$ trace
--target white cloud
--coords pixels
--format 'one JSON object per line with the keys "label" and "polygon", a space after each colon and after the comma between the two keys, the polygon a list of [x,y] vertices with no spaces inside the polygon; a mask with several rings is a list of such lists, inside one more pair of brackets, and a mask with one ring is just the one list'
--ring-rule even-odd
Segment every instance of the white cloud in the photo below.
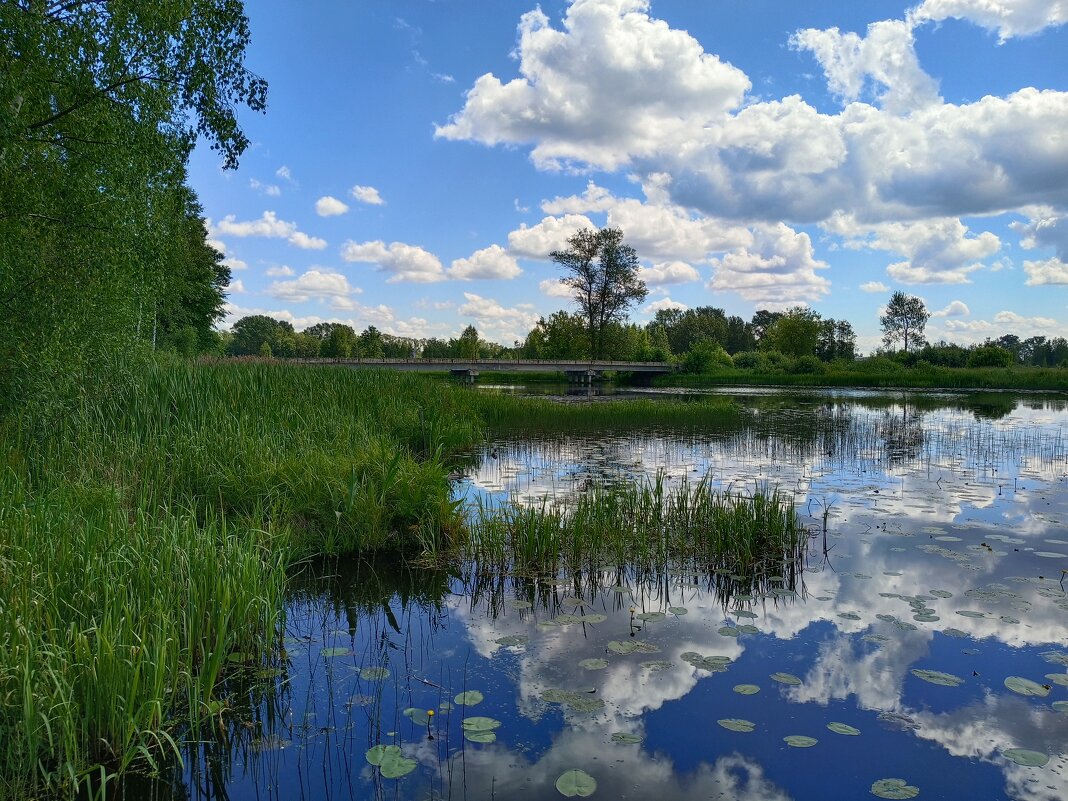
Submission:
{"label": "white cloud", "polygon": [[316,212],[320,217],[338,216],[344,214],[349,211],[349,206],[343,202],[331,196],[323,196],[316,201],[315,208]]}
{"label": "white cloud", "polygon": [[281,265],[266,269],[266,275],[272,277],[287,277],[292,276],[296,273],[292,268],[286,265]]}
{"label": "white cloud", "polygon": [[248,268],[248,263],[235,257],[228,257],[222,260],[222,264],[232,270],[243,270]]}
{"label": "white cloud", "polygon": [[653,314],[661,310],[670,309],[675,309],[684,311],[690,308],[687,305],[667,297],[646,305],[642,310],[644,313]]}
{"label": "white cloud", "polygon": [[1035,34],[1048,27],[1060,25],[1068,21],[1068,4],[1063,0],[926,0],[910,12],[910,19],[917,23],[928,21],[939,21],[951,18],[967,20],[991,31],[997,31],[1001,43],[1013,37]]}
{"label": "white cloud", "polygon": [[257,237],[286,239],[290,244],[303,249],[324,249],[327,244],[325,240],[311,236],[298,230],[295,223],[279,219],[274,211],[265,211],[260,219],[248,221],[237,221],[235,215],[226,215],[216,226],[212,226],[212,233],[218,233],[241,237]]}
{"label": "white cloud", "polygon": [[700,275],[694,267],[684,262],[676,261],[653,264],[652,268],[642,267],[639,271],[639,276],[648,286],[657,286],[683,283],[700,280]]}
{"label": "white cloud", "polygon": [[454,260],[448,272],[449,277],[462,280],[483,279],[510,279],[518,277],[522,272],[514,257],[510,256],[500,245],[492,245],[474,253],[471,257]]}
{"label": "white cloud", "polygon": [[287,181],[292,182],[295,180],[292,177],[291,171],[289,167],[284,164],[277,169],[275,173],[276,177],[280,178]]}
{"label": "white cloud", "polygon": [[799,40],[821,53],[832,80],[849,95],[863,78],[887,87],[878,106],[852,101],[838,114],[822,114],[798,96],[768,101],[745,94],[750,83],[742,73],[704,52],[694,38],[648,16],[645,0],[582,0],[569,7],[562,29],[554,29],[539,10],[522,17],[517,55],[520,77],[505,84],[493,75],[482,76],[469,91],[465,106],[437,135],[448,138],[531,146],[536,165],[613,169],[628,165],[644,180],[663,174],[660,186],[677,205],[720,219],[807,222],[823,221],[837,211],[847,211],[865,223],[994,214],[1035,204],[1068,205],[1068,139],[1056,135],[1068,117],[1068,92],[1024,88],[1005,97],[987,96],[973,103],[942,103],[916,63],[907,26],[895,22],[873,26],[864,40],[823,32],[801,32]]}
{"label": "white cloud", "polygon": [[971,312],[968,306],[963,301],[955,300],[941,310],[930,313],[932,318],[965,317],[970,316]]}
{"label": "white cloud", "polygon": [[713,276],[707,287],[715,291],[735,291],[743,298],[768,308],[789,306],[818,299],[829,292],[829,281],[815,272],[828,267],[826,263],[815,258],[811,240],[806,233],[795,231],[781,222],[774,225],[760,225],[753,228],[754,240],[752,246],[736,248],[720,258],[712,259]]}
{"label": "white cloud", "polygon": [[249,181],[250,188],[261,192],[262,194],[273,197],[277,197],[281,195],[281,189],[278,185],[265,184],[254,178]]}
{"label": "white cloud", "polygon": [[461,316],[472,319],[482,335],[500,341],[509,342],[523,338],[537,322],[539,316],[530,304],[520,304],[515,307],[504,307],[496,300],[465,292],[464,297],[466,301],[458,310]]}
{"label": "white cloud", "polygon": [[530,227],[523,223],[519,229],[510,232],[508,236],[509,251],[516,256],[547,260],[551,251],[567,249],[567,239],[583,228],[597,229],[590,219],[582,215],[568,214],[562,217],[547,216],[539,223]]}
{"label": "white cloud", "polygon": [[557,280],[546,279],[539,283],[539,289],[541,293],[549,297],[571,300],[574,298],[574,290],[570,287]]}
{"label": "white cloud", "polygon": [[853,32],[840,32],[837,27],[825,30],[806,29],[796,32],[790,40],[791,45],[800,50],[810,50],[825,73],[829,87],[838,97],[849,103],[861,98],[869,80],[885,88],[877,99],[883,109],[895,114],[908,113],[919,107],[939,103],[938,85],[919,65],[911,26],[904,21],[887,20],[869,24],[866,38],[862,38]]}
{"label": "white cloud", "polygon": [[[211,247],[224,256],[227,252],[227,245],[221,240],[214,238],[209,235],[205,241],[207,245]],[[215,229],[210,219],[206,221],[206,225],[209,232],[214,231]]]}
{"label": "white cloud", "polygon": [[344,243],[341,252],[342,258],[349,262],[361,262],[378,264],[380,271],[392,274],[387,283],[409,282],[424,283],[441,281],[446,277],[440,260],[431,253],[420,247],[398,242],[391,243],[388,247],[380,240],[360,243],[350,240]]}
{"label": "white cloud", "polygon": [[[948,319],[943,326],[950,340],[966,344],[973,344],[1008,333],[1016,334],[1022,338],[1028,338],[1032,336],[1059,337],[1068,337],[1068,324],[1051,318],[1038,316],[1028,317],[1012,311],[1004,310],[995,314],[992,320],[966,320]],[[934,338],[928,333],[928,339]]]}
{"label": "white cloud", "polygon": [[882,282],[876,281],[871,281],[861,284],[859,288],[864,292],[873,293],[888,292],[890,288]]}
{"label": "white cloud", "polygon": [[740,105],[751,84],[743,72],[707,53],[692,36],[648,15],[649,0],[575,0],[566,11],[562,30],[554,29],[540,8],[521,16],[517,52],[521,77],[505,83],[492,74],[482,75],[468,92],[464,108],[445,125],[437,127],[435,136],[458,140],[472,140],[489,144],[534,142],[533,159],[538,166],[558,168],[572,161],[612,170],[630,163],[635,157],[651,155],[684,132],[700,128]]}
{"label": "white cloud", "polygon": [[969,274],[982,268],[981,260],[997,253],[1001,246],[999,238],[991,232],[983,232],[976,236],[969,236],[969,229],[957,218],[936,218],[918,222],[863,225],[848,215],[836,214],[823,225],[824,229],[845,238],[845,246],[853,249],[866,248],[888,251],[904,256],[906,261],[890,264],[886,272],[893,278],[903,283],[920,284],[934,283],[949,284],[970,283]]}
{"label": "white cloud", "polygon": [[1068,285],[1068,263],[1054,257],[1043,261],[1025,261],[1022,266],[1028,277],[1025,285],[1031,286],[1046,285]]}
{"label": "white cloud", "polygon": [[1028,250],[1049,247],[1054,248],[1058,256],[1063,260],[1068,260],[1068,216],[1058,216],[1050,209],[1037,209],[1028,223],[1015,222],[1010,225],[1011,229],[1020,234],[1022,247]]}
{"label": "white cloud", "polygon": [[359,294],[362,290],[349,284],[347,277],[342,274],[323,269],[310,269],[294,280],[273,282],[267,290],[268,294],[279,299],[294,302],[305,302],[312,300],[329,301],[336,307],[349,308],[348,300],[355,294]]}
{"label": "white cloud", "polygon": [[242,281],[240,280],[231,280],[227,286],[225,291],[229,294],[244,294],[246,290]]}
{"label": "white cloud", "polygon": [[384,205],[385,201],[381,197],[378,190],[371,186],[355,185],[351,191],[351,196],[361,203],[372,205]]}

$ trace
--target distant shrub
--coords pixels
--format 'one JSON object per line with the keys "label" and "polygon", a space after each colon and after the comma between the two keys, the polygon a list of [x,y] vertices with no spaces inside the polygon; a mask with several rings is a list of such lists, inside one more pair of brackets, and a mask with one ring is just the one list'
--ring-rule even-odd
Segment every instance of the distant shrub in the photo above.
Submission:
{"label": "distant shrub", "polygon": [[992,344],[988,344],[976,348],[969,354],[967,363],[968,367],[1010,367],[1015,361],[1012,353],[1006,349]]}
{"label": "distant shrub", "polygon": [[824,372],[824,363],[814,355],[804,355],[796,359],[791,366],[789,372],[797,374],[820,374]]}
{"label": "distant shrub", "polygon": [[764,353],[753,351],[743,351],[737,353],[732,356],[734,367],[741,369],[767,370],[769,366],[769,362]]}
{"label": "distant shrub", "polygon": [[734,363],[731,357],[719,344],[707,339],[703,339],[695,343],[683,358],[682,364],[684,372],[695,373],[706,373],[718,368],[732,368]]}

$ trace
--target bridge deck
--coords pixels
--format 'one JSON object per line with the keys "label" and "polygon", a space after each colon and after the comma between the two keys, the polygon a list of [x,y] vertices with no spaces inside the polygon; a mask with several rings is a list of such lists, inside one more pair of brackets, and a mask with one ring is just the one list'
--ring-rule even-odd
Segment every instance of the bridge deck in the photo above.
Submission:
{"label": "bridge deck", "polygon": [[568,373],[618,371],[650,373],[670,373],[674,368],[673,364],[662,362],[582,361],[572,360],[434,359],[338,359],[316,358],[312,359],[296,359],[291,361],[307,364],[338,365],[356,368],[381,368],[405,371],[440,372],[561,372]]}

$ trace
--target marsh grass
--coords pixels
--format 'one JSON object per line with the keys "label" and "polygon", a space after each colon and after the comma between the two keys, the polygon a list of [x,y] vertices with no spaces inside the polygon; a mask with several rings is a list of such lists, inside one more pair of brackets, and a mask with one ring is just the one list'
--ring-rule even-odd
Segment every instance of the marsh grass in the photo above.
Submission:
{"label": "marsh grass", "polygon": [[792,501],[774,491],[760,489],[744,495],[716,490],[708,479],[669,486],[660,478],[650,482],[596,487],[558,504],[486,506],[478,503],[472,510],[471,532],[462,555],[489,572],[540,574],[581,571],[609,561],[641,571],[663,572],[673,567],[699,565],[702,571],[723,570],[739,576],[757,576],[779,572],[784,564],[795,564],[806,548],[808,533],[797,516]]}

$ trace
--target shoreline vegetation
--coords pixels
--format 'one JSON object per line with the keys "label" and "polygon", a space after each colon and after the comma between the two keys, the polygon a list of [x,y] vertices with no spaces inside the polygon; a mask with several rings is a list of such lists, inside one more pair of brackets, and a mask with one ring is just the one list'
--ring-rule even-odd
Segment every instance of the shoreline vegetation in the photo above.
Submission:
{"label": "shoreline vegetation", "polygon": [[628,426],[724,426],[739,414],[731,401],[625,402],[578,406],[469,390],[425,377],[379,371],[318,370],[281,364],[193,363],[158,357],[124,367],[117,375],[84,377],[78,394],[54,405],[11,410],[0,422],[0,644],[0,797],[16,799],[89,793],[105,798],[113,777],[131,768],[148,771],[183,754],[183,745],[226,716],[228,697],[222,688],[240,669],[268,669],[277,656],[287,580],[302,561],[319,556],[401,550],[414,560],[426,554],[479,559],[466,509],[451,497],[450,474],[490,430],[552,430]]}

